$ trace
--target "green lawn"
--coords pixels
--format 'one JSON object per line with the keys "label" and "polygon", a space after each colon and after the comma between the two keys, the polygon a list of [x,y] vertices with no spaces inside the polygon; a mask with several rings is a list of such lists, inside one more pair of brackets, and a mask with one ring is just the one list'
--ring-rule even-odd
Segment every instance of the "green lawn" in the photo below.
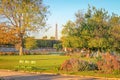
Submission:
{"label": "green lawn", "polygon": [[[46,72],[59,73],[66,74],[70,74],[74,75],[72,74],[76,75],[89,76],[105,77],[119,77],[120,79],[120,73],[119,75],[111,74],[106,74],[100,73],[97,71],[90,71],[76,72],[72,72],[58,71],[58,69],[62,63],[66,60],[70,58],[69,56],[52,55],[51,55],[26,55],[22,56],[0,56],[0,69],[4,69],[15,70],[16,68],[16,66],[26,65],[27,64],[28,67],[29,66],[34,66],[31,64],[24,63],[22,64],[19,63],[20,60],[27,61],[25,60],[30,61],[35,61],[36,63],[34,65],[36,68],[37,66],[36,70],[31,70],[31,71]],[[82,58],[80,59],[85,60],[95,62],[95,59],[91,58]]]}
{"label": "green lawn", "polygon": [[[52,55],[26,55],[24,56],[0,56],[0,69],[15,69],[16,65],[17,66],[22,64],[19,63],[20,60],[24,60],[25,62],[25,60],[30,61],[36,61],[36,64],[34,64],[38,69],[36,70],[40,71],[44,71],[42,70],[47,71],[54,71],[55,69],[56,68],[62,64],[65,60],[71,58],[67,56]],[[26,65],[25,63],[21,65]],[[31,65],[32,64],[27,64],[27,65]]]}

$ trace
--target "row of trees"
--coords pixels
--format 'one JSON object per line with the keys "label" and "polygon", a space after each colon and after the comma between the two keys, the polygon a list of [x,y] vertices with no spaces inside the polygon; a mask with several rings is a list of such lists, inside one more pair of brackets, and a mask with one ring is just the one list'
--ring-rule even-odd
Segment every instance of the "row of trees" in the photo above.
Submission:
{"label": "row of trees", "polygon": [[33,37],[29,37],[25,38],[24,44],[25,42],[24,46],[25,48],[31,50],[31,49],[42,48],[54,48],[58,50],[62,49],[61,41],[57,40],[48,40],[40,39],[36,39]]}
{"label": "row of trees", "polygon": [[55,43],[56,44],[62,43],[58,40],[48,40],[40,39],[35,40],[37,41],[37,46],[40,48],[53,48]]}
{"label": "row of trees", "polygon": [[74,21],[69,21],[62,27],[64,27],[62,31],[62,35],[63,35],[61,39],[63,44],[63,47],[74,48],[85,48],[93,50],[108,51],[120,51],[120,15],[119,17],[116,13],[115,15],[113,12],[111,16],[105,9],[96,9],[95,7],[91,7],[89,6],[87,11],[88,12],[84,13],[80,11],[79,11],[75,14],[76,18],[76,20]]}

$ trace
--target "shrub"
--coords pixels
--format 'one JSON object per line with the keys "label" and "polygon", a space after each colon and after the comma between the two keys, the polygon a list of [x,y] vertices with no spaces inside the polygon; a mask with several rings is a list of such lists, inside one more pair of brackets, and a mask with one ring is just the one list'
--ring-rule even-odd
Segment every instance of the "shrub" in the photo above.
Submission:
{"label": "shrub", "polygon": [[78,59],[72,58],[68,60],[67,60],[61,65],[60,70],[69,71],[78,71]]}
{"label": "shrub", "polygon": [[97,68],[97,66],[95,64],[87,62],[88,61],[81,60],[76,58],[72,58],[68,60],[67,60],[61,65],[60,70],[69,71],[79,71],[92,70],[96,70]]}
{"label": "shrub", "polygon": [[79,71],[82,71],[89,70],[89,66],[90,67],[88,62],[87,61],[79,60],[79,64],[78,68],[79,66]]}
{"label": "shrub", "polygon": [[3,55],[3,52],[0,52],[0,55]]}
{"label": "shrub", "polygon": [[0,80],[6,80],[4,78],[0,77]]}
{"label": "shrub", "polygon": [[97,70],[97,65],[91,62],[88,62],[83,60],[79,60],[79,71],[86,71],[87,70],[88,71],[93,70]]}
{"label": "shrub", "polygon": [[17,53],[13,52],[8,52],[5,54],[10,55],[15,55]]}
{"label": "shrub", "polygon": [[95,57],[97,61],[101,61],[102,60],[102,56],[97,56],[99,57]]}
{"label": "shrub", "polygon": [[118,60],[119,58],[117,56],[109,54],[108,52],[107,54],[106,54],[102,56],[102,60],[100,60],[97,62],[98,68],[100,71],[107,73],[116,72],[114,73],[119,73],[120,71],[120,61]]}
{"label": "shrub", "polygon": [[16,55],[18,53],[14,52],[0,52],[0,55]]}

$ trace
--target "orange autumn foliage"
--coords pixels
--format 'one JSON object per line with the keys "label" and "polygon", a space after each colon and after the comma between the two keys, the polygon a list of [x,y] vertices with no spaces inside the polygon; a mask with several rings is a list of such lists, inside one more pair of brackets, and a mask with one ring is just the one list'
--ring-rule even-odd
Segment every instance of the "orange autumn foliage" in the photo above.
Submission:
{"label": "orange autumn foliage", "polygon": [[16,34],[17,31],[11,27],[10,27],[5,24],[0,24],[0,45],[7,44],[14,44],[18,42],[19,40],[19,39]]}

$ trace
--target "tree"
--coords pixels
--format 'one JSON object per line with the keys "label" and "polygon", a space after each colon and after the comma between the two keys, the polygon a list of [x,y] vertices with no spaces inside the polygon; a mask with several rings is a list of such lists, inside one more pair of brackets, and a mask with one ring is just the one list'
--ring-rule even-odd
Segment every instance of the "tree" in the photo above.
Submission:
{"label": "tree", "polygon": [[58,51],[62,49],[62,44],[60,43],[58,44],[54,44],[53,47],[54,48]]}
{"label": "tree", "polygon": [[62,33],[63,37],[61,38],[63,47],[66,47],[71,48],[72,46],[71,40],[73,35],[74,35],[74,32],[75,28],[74,30],[75,26],[74,22],[70,21],[69,21],[62,27],[64,27],[62,31]]}
{"label": "tree", "polygon": [[81,48],[86,47],[87,42],[86,39],[87,41],[89,37],[88,36],[89,34],[88,33],[89,29],[88,31],[87,28],[88,26],[85,25],[85,21],[84,14],[83,14],[79,11],[75,14],[76,18],[76,21],[75,22],[69,21],[62,27],[64,27],[62,31],[62,35],[63,35],[62,39],[63,47],[72,48]]}
{"label": "tree", "polygon": [[35,39],[33,38],[35,37],[29,37],[25,39],[25,47],[30,50],[30,49],[34,49],[37,48],[37,43]]}
{"label": "tree", "polygon": [[112,16],[110,18],[109,23],[111,27],[110,32],[111,37],[110,35],[110,41],[111,41],[109,46],[110,46],[111,49],[115,51],[119,51],[120,53],[120,47],[119,49],[120,45],[120,16],[119,16],[116,14],[112,14]]}
{"label": "tree", "polygon": [[75,15],[76,19],[74,22],[69,21],[62,27],[64,27],[62,31],[63,37],[62,39],[63,45],[66,45],[66,47],[77,48],[87,48],[100,50],[109,48],[109,41],[110,33],[109,33],[111,26],[109,24],[109,17],[108,12],[103,9],[97,9],[94,7],[90,8],[92,7],[89,6],[88,10],[84,15],[83,12],[78,11]]}
{"label": "tree", "polygon": [[108,23],[109,19],[109,17],[108,12],[103,9],[96,9],[94,6],[91,10],[89,7],[88,11],[88,13],[90,9],[91,13],[88,14],[91,14],[90,17],[86,17],[87,21],[87,23],[86,23],[89,27],[89,31],[91,35],[88,41],[88,47],[90,48],[94,48],[98,50],[107,49],[108,47],[108,39],[110,35],[109,34],[110,27]]}
{"label": "tree", "polygon": [[19,40],[17,36],[14,35],[16,35],[16,31],[12,29],[8,26],[5,24],[0,24],[0,45],[9,44],[15,44],[17,40],[18,41]]}
{"label": "tree", "polygon": [[19,37],[20,40],[19,41],[17,44],[19,44],[19,55],[23,55],[23,40],[25,35],[29,32],[33,31],[37,31],[43,27],[45,26],[46,17],[47,11],[47,7],[46,7],[42,4],[42,0],[0,0],[0,14],[1,18],[4,18],[5,23],[11,27],[12,29],[16,30],[17,33],[16,36]]}
{"label": "tree", "polygon": [[43,36],[43,39],[46,40],[47,40],[47,36]]}
{"label": "tree", "polygon": [[74,48],[85,48],[93,50],[106,51],[117,51],[119,50],[120,52],[120,29],[119,31],[120,27],[120,16],[116,15],[117,14],[112,14],[112,16],[110,16],[106,10],[101,8],[102,9],[97,9],[94,7],[91,8],[89,5],[88,10],[84,15],[83,13],[79,11],[75,14],[76,18],[75,21],[69,21],[63,26],[62,35],[63,35],[62,37],[62,41],[63,47]]}
{"label": "tree", "polygon": [[55,37],[51,36],[50,39],[51,40],[55,40]]}

